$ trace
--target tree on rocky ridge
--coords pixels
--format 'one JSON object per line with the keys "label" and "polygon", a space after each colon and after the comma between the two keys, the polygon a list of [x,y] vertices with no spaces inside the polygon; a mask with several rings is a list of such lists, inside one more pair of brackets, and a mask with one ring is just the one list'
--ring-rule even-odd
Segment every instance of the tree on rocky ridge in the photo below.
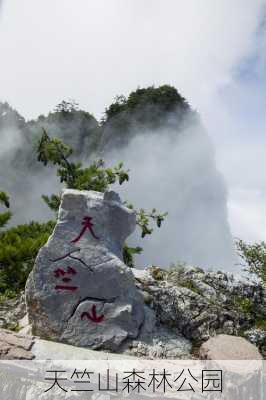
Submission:
{"label": "tree on rocky ridge", "polygon": [[262,242],[258,243],[248,244],[242,240],[237,240],[236,243],[237,249],[240,256],[245,262],[247,271],[250,273],[255,275],[266,284],[266,243],[262,241]]}
{"label": "tree on rocky ridge", "polygon": [[[121,163],[112,168],[106,167],[103,160],[94,161],[89,167],[83,167],[81,162],[70,161],[70,157],[74,150],[57,138],[50,138],[45,130],[44,130],[38,146],[38,160],[46,166],[49,162],[58,167],[57,174],[61,182],[68,188],[79,190],[92,190],[102,192],[108,190],[109,186],[117,182],[121,185],[125,182],[129,180],[129,171],[123,169],[123,164]],[[155,208],[150,212],[146,212],[144,209],[136,210],[137,220],[137,224],[141,230],[141,237],[152,234],[153,230],[150,224],[151,221],[154,221],[159,229],[167,214],[168,213],[158,213]],[[133,267],[133,256],[140,253],[142,249],[140,247],[134,248],[125,245],[124,252],[124,260],[127,265]],[[52,210],[57,212],[60,202],[60,195],[53,194],[49,197],[44,195],[43,199]],[[134,209],[131,204],[126,204],[129,208]]]}

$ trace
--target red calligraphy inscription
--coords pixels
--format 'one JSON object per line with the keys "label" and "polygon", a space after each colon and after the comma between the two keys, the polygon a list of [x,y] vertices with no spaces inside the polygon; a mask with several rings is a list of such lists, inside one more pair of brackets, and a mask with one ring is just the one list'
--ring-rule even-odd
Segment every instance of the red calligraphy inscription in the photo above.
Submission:
{"label": "red calligraphy inscription", "polygon": [[55,286],[55,287],[56,290],[67,290],[73,292],[77,290],[79,288],[75,286],[58,285]]}
{"label": "red calligraphy inscription", "polygon": [[91,309],[91,313],[89,312],[83,312],[81,315],[81,320],[84,320],[86,318],[92,321],[92,322],[99,323],[103,321],[104,317],[104,315],[101,315],[97,316],[96,307],[96,305],[94,304]]}
{"label": "red calligraphy inscription", "polygon": [[65,276],[67,274],[76,275],[77,272],[76,271],[74,268],[69,266],[67,269],[67,271],[63,270],[64,269],[59,268],[54,271],[54,275],[57,279],[58,278],[62,276]]}
{"label": "red calligraphy inscription", "polygon": [[95,239],[99,239],[94,232],[93,228],[94,224],[90,221],[92,221],[92,217],[87,216],[83,218],[82,225],[83,227],[80,233],[76,238],[71,241],[73,243],[77,243],[82,237],[87,230],[88,230]]}
{"label": "red calligraphy inscription", "polygon": [[72,281],[72,280],[70,276],[72,275],[76,275],[77,272],[76,271],[73,267],[69,266],[65,272],[65,270],[61,268],[57,268],[54,272],[54,277],[58,279],[61,279],[62,283],[65,283],[65,285],[56,285],[55,288],[57,290],[65,290],[73,292],[77,290],[79,288],[75,286],[72,286],[66,285]]}

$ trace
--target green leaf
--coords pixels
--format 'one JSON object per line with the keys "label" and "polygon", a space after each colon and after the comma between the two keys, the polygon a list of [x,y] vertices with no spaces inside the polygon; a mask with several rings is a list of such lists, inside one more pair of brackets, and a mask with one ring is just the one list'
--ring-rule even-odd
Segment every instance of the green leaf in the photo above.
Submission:
{"label": "green leaf", "polygon": [[4,192],[0,192],[0,203],[4,204],[5,206],[5,207],[9,208],[10,206],[9,200],[9,196]]}

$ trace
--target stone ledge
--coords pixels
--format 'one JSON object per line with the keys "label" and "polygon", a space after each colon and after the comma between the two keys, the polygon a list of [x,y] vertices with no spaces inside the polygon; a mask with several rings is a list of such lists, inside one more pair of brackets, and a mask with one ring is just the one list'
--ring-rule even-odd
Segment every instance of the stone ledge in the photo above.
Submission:
{"label": "stone ledge", "polygon": [[29,337],[24,336],[4,329],[0,329],[0,359],[20,359],[31,360],[35,357],[31,350],[34,343],[34,338],[29,336]]}

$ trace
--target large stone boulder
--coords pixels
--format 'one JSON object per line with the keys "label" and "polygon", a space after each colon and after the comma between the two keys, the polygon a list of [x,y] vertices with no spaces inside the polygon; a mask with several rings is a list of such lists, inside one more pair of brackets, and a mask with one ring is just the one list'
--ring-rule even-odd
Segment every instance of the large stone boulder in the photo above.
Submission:
{"label": "large stone boulder", "polygon": [[116,351],[125,339],[136,338],[144,318],[143,298],[135,286],[133,275],[131,271],[122,261],[122,247],[126,238],[134,231],[136,223],[135,213],[122,205],[119,196],[114,192],[101,193],[90,191],[77,191],[68,189],[63,192],[57,223],[53,232],[47,243],[40,250],[26,286],[26,301],[29,320],[32,326],[32,333],[38,336],[75,345]]}
{"label": "large stone boulder", "polygon": [[226,335],[218,335],[215,337],[211,337],[208,341],[201,345],[199,352],[200,359],[217,360],[262,360],[262,357],[259,352],[257,348],[252,344],[248,342],[245,338],[241,337]]}

